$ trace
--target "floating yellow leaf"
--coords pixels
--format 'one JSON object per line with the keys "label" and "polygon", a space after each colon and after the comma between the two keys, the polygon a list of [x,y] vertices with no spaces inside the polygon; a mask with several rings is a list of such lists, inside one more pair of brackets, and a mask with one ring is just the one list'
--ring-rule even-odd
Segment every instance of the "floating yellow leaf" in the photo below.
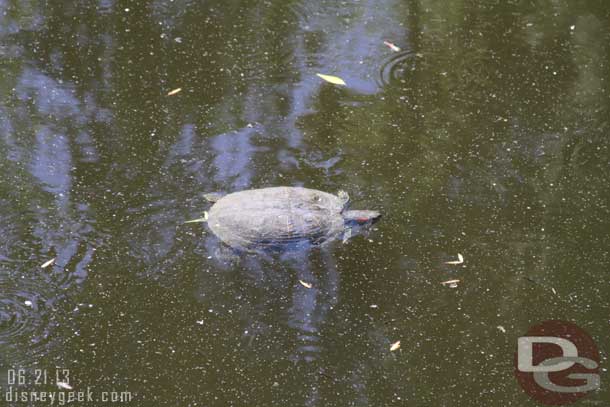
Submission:
{"label": "floating yellow leaf", "polygon": [[312,286],[313,285],[302,280],[299,280],[299,283],[305,287],[307,288],[311,288]]}
{"label": "floating yellow leaf", "polygon": [[328,75],[317,73],[316,75],[322,79],[330,83],[338,85],[342,85],[345,86],[346,84],[344,80],[338,77],[330,75]]}
{"label": "floating yellow leaf", "polygon": [[395,52],[399,52],[402,50],[399,47],[392,43],[388,41],[384,41],[383,43],[387,46],[393,51]]}
{"label": "floating yellow leaf", "polygon": [[445,264],[454,265],[461,264],[465,261],[464,260],[462,255],[458,253],[458,260],[456,261],[451,261],[445,262]]}
{"label": "floating yellow leaf", "polygon": [[176,94],[180,92],[183,89],[181,88],[177,88],[175,89],[174,89],[167,93],[167,96],[171,96]]}
{"label": "floating yellow leaf", "polygon": [[206,222],[208,219],[208,215],[207,211],[204,211],[203,216],[202,218],[195,219],[183,222],[186,224],[191,223],[195,223]]}
{"label": "floating yellow leaf", "polygon": [[399,341],[397,341],[391,345],[390,350],[391,351],[395,351],[399,349],[400,348],[400,344],[401,342]]}
{"label": "floating yellow leaf", "polygon": [[40,267],[44,269],[50,266],[55,263],[56,258],[52,258],[41,265]]}

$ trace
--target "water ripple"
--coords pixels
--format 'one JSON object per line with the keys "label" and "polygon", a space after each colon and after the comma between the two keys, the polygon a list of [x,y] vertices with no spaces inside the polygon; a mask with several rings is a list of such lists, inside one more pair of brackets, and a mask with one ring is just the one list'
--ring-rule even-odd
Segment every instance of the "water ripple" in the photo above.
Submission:
{"label": "water ripple", "polygon": [[[17,279],[9,277],[4,270],[0,274],[0,347],[3,351],[5,357],[10,357],[12,366],[23,366],[27,364],[25,359],[34,358],[45,351],[49,342],[49,338],[54,326],[52,315],[54,299],[44,294],[48,289],[48,283],[41,279],[37,280],[23,278]],[[18,351],[27,343],[28,352]]]}
{"label": "water ripple", "polygon": [[406,71],[415,69],[415,61],[416,53],[408,50],[404,50],[390,55],[382,62],[377,79],[378,86],[388,86],[396,84],[396,82],[404,78]]}

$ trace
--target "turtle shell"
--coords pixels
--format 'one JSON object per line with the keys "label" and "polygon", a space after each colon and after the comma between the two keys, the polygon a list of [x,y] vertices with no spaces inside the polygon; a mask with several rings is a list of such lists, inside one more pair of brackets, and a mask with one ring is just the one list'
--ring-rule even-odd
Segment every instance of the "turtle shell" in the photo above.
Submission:
{"label": "turtle shell", "polygon": [[283,247],[304,242],[308,242],[316,245],[338,236],[344,232],[344,220],[341,214],[346,204],[344,200],[335,195],[316,190],[298,187],[274,187],[270,188],[247,190],[228,194],[216,202],[209,211],[208,222],[210,229],[225,243],[233,247],[249,249],[272,247]]}

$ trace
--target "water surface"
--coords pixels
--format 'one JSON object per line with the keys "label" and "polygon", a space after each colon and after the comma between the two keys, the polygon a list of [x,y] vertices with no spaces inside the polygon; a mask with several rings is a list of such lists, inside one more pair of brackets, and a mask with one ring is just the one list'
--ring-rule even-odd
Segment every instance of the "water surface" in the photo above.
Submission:
{"label": "water surface", "polygon": [[[589,404],[609,403],[607,366],[610,295],[608,284],[609,211],[610,9],[604,2],[501,2],[365,0],[355,1],[141,1],[57,2],[0,0],[0,383],[3,397],[13,370],[69,369],[72,387],[133,393],[132,406],[318,406],[537,405],[521,390],[512,372],[516,340],[532,325],[551,318],[576,322],[596,340],[602,356],[602,389],[586,397]],[[369,235],[303,253],[268,256],[246,255],[231,263],[219,257],[222,246],[203,224],[183,225],[209,207],[202,194],[277,185],[305,186],[331,192],[348,190],[355,208],[380,210],[385,216]],[[55,384],[30,382],[18,388],[32,391],[57,390]],[[344,88],[323,82],[315,73],[335,75],[347,81]],[[450,265],[460,252],[466,261],[460,265]],[[457,289],[440,284],[458,278]],[[394,53],[384,40],[401,48]],[[401,349],[389,352],[397,340]]]}

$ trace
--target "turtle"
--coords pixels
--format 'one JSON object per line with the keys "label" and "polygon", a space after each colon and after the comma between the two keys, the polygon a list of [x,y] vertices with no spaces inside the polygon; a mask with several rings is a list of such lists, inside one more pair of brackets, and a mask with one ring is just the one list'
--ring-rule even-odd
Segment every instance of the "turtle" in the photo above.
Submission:
{"label": "turtle", "polygon": [[203,195],[207,200],[214,203],[207,214],[207,222],[210,229],[222,242],[233,248],[253,252],[260,250],[287,250],[309,246],[320,246],[328,242],[340,238],[345,242],[353,235],[352,231],[371,225],[381,218],[380,212],[372,210],[348,210],[349,196],[345,191],[339,191],[336,195],[318,190],[301,187],[281,186],[238,191],[230,194],[212,193]]}

